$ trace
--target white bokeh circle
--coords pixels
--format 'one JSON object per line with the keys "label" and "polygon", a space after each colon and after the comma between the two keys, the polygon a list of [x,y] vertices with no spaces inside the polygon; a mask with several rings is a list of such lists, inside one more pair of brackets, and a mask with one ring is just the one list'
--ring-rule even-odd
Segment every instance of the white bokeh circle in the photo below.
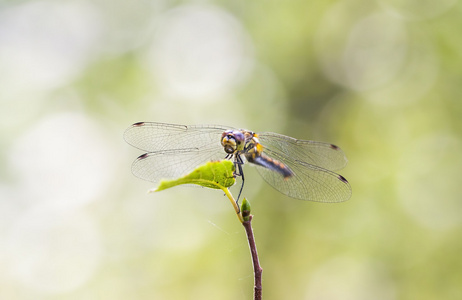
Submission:
{"label": "white bokeh circle", "polygon": [[6,271],[21,284],[43,293],[54,294],[66,292],[75,289],[89,280],[96,270],[101,260],[102,246],[99,230],[90,217],[81,212],[73,212],[51,209],[45,206],[40,206],[26,212],[13,224],[7,237],[5,247],[8,260]]}
{"label": "white bokeh circle", "polygon": [[59,2],[55,1],[30,1],[23,4],[7,7],[0,12],[0,73],[0,79],[3,84],[0,94],[17,93],[33,90],[50,90],[67,82],[85,66],[90,54],[98,40],[102,29],[99,21],[97,12],[90,2],[74,1]]}
{"label": "white bokeh circle", "polygon": [[333,6],[323,19],[315,38],[315,49],[318,60],[325,75],[334,82],[358,91],[366,91],[380,87],[391,81],[397,74],[404,64],[408,49],[408,35],[405,23],[398,19],[384,13],[376,12],[357,16],[350,12],[350,8],[343,3]]}
{"label": "white bokeh circle", "polygon": [[40,120],[32,126],[22,135],[17,138],[8,152],[9,163],[11,171],[15,177],[20,197],[30,199],[28,204],[46,203],[53,203],[57,206],[71,208],[81,206],[93,201],[107,190],[114,175],[115,161],[113,152],[103,130],[85,115],[78,113],[60,113],[49,115]]}
{"label": "white bokeh circle", "polygon": [[158,81],[158,85],[162,92],[166,94],[199,101],[211,100],[232,88],[246,77],[253,64],[253,57],[249,39],[237,19],[227,12],[217,7],[208,5],[184,5],[165,13],[156,25],[156,33],[147,57],[150,68]]}
{"label": "white bokeh circle", "polygon": [[397,181],[399,200],[405,211],[417,222],[424,227],[440,230],[450,229],[462,225],[462,204],[460,195],[462,195],[462,186],[459,180],[462,167],[462,141],[457,137],[447,133],[434,133],[410,143],[403,153],[397,175]]}

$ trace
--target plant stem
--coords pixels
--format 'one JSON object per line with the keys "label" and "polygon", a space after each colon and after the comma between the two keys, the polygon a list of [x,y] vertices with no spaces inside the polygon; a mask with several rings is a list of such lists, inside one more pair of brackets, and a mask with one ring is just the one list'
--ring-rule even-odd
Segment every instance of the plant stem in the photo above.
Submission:
{"label": "plant stem", "polygon": [[237,204],[232,195],[227,188],[225,188],[221,190],[223,190],[225,194],[228,198],[233,206],[238,217],[241,223],[244,222],[242,215],[240,212],[240,209]]}
{"label": "plant stem", "polygon": [[257,250],[253,233],[252,226],[251,228],[252,215],[250,215],[249,220],[242,223],[246,231],[248,239],[249,246],[251,253],[254,271],[254,300],[262,300],[262,269],[259,262]]}

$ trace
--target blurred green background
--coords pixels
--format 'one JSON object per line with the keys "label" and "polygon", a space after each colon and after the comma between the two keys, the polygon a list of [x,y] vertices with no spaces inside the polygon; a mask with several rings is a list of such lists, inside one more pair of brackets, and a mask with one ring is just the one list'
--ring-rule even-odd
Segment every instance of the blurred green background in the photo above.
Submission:
{"label": "blurred green background", "polygon": [[462,299],[462,102],[462,4],[458,0],[426,1],[397,0],[291,1],[209,1],[87,0],[51,1],[0,1],[0,299],[252,299],[253,273],[245,233],[227,199],[217,190],[183,187],[147,195],[152,184],[136,179],[130,172],[131,162],[141,153],[124,142],[123,131],[133,122],[150,121],[185,124],[220,124],[257,131],[272,131],[300,138],[334,143],[344,150],[350,162],[340,173],[350,181],[354,194],[349,201],[334,205],[293,200],[280,194],[265,183],[252,168],[247,166],[245,196],[252,202],[254,230],[263,271],[264,299]]}

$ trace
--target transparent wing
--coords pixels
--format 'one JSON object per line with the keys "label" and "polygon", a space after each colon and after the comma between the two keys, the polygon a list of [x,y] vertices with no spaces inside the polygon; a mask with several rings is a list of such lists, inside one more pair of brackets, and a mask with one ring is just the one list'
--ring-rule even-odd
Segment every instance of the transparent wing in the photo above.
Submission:
{"label": "transparent wing", "polygon": [[200,149],[214,147],[221,149],[224,153],[221,143],[221,135],[225,130],[232,129],[224,126],[208,125],[189,126],[163,123],[149,122],[140,122],[132,125],[125,131],[124,138],[129,144],[141,150],[149,152],[172,149],[188,149],[195,148]]}
{"label": "transparent wing", "polygon": [[[292,160],[302,162],[325,169],[335,171],[343,168],[347,163],[347,159],[343,151],[338,147],[332,144],[305,140],[300,140],[280,134],[267,132],[257,134],[259,141],[264,147],[264,152],[272,151],[272,153],[276,153],[284,157],[288,157]],[[285,163],[284,158],[281,162]],[[267,154],[271,157],[273,154]]]}
{"label": "transparent wing", "polygon": [[191,149],[183,149],[163,150],[144,154],[138,157],[132,164],[132,171],[134,175],[144,180],[150,181],[158,184],[161,179],[175,179],[187,174],[199,166],[209,161],[220,160],[225,158],[226,154],[222,149],[205,149],[199,150],[195,148]]}
{"label": "transparent wing", "polygon": [[208,161],[224,159],[227,156],[221,144],[221,137],[222,133],[230,128],[224,126],[206,125],[189,126],[154,122],[140,122],[132,125],[125,131],[124,138],[129,144],[139,149],[150,153],[144,154],[137,158],[132,165],[132,171],[135,176],[145,180],[157,183],[162,179],[171,179],[180,177],[188,173],[200,165]]}
{"label": "transparent wing", "polygon": [[302,200],[307,200],[319,202],[340,202],[348,200],[351,196],[351,187],[345,178],[333,172],[305,162],[293,160],[288,158],[278,152],[266,149],[267,155],[285,164],[293,171],[294,175],[285,179],[278,173],[266,168],[257,166],[257,170],[266,182],[282,193],[290,197]]}

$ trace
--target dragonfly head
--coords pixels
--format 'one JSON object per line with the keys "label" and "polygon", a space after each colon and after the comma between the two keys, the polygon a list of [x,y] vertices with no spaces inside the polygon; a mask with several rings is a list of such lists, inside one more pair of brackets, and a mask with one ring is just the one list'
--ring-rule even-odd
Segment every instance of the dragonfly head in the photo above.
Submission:
{"label": "dragonfly head", "polygon": [[237,130],[228,130],[222,133],[221,143],[226,153],[231,154],[237,151],[243,150],[245,143],[245,135],[241,132]]}

